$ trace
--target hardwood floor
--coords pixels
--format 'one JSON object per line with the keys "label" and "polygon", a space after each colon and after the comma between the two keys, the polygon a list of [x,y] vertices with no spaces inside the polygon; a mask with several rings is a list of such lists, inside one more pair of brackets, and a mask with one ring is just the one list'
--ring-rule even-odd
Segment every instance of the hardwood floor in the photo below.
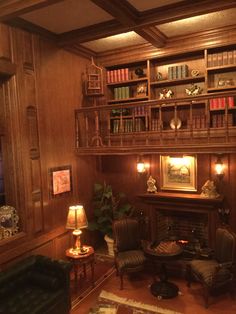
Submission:
{"label": "hardwood floor", "polygon": [[152,282],[152,276],[148,273],[142,273],[136,274],[131,277],[126,276],[124,279],[124,290],[119,290],[119,279],[114,272],[109,278],[105,279],[102,285],[98,287],[88,296],[74,309],[71,312],[71,314],[87,314],[90,308],[95,306],[99,295],[102,289],[113,293],[121,297],[132,299],[136,301],[154,305],[163,308],[179,312],[185,314],[236,314],[236,301],[232,299],[229,293],[225,293],[217,296],[212,296],[210,299],[210,305],[208,309],[205,309],[201,286],[197,283],[192,284],[191,288],[188,288],[184,279],[174,278],[170,279],[179,286],[180,294],[176,298],[159,300],[150,293],[149,286]]}

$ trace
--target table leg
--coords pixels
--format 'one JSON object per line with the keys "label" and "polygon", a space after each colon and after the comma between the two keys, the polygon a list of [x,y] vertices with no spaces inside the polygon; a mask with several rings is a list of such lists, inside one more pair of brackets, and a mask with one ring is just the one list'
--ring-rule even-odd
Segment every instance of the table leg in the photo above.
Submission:
{"label": "table leg", "polygon": [[94,260],[92,260],[90,266],[91,264],[91,274],[92,286],[94,287],[95,286],[94,281]]}
{"label": "table leg", "polygon": [[155,296],[168,299],[168,298],[172,298],[178,295],[179,288],[173,283],[168,281],[166,267],[165,263],[162,263],[161,266],[160,281],[156,281],[151,285],[150,289],[152,294]]}
{"label": "table leg", "polygon": [[78,282],[78,266],[75,262],[74,265],[74,275],[75,285],[77,288]]}

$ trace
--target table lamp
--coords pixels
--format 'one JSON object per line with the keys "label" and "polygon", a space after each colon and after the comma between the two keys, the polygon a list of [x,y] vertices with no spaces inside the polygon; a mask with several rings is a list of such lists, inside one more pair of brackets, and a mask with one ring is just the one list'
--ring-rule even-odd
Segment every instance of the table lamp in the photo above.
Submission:
{"label": "table lamp", "polygon": [[84,228],[88,227],[88,223],[85,211],[83,206],[81,205],[75,205],[69,207],[69,210],[67,218],[66,228],[69,229],[74,229],[72,233],[73,234],[74,242],[73,248],[71,249],[71,253],[75,255],[84,254],[88,253],[88,249],[83,247],[81,243],[80,236],[82,232],[81,229]]}

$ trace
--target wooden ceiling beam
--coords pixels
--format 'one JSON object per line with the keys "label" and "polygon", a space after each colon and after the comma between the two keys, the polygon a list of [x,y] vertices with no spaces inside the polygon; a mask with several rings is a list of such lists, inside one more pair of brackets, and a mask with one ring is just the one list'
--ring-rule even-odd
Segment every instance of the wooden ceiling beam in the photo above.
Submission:
{"label": "wooden ceiling beam", "polygon": [[61,46],[62,46],[73,43],[79,44],[80,43],[91,41],[118,34],[125,32],[131,31],[132,29],[133,28],[129,27],[123,25],[119,22],[115,20],[111,20],[113,21],[108,21],[93,25],[65,33],[58,35],[57,34],[58,42]]}
{"label": "wooden ceiling beam", "polygon": [[138,12],[128,1],[124,0],[111,0],[113,1],[107,0],[91,0],[92,2],[98,6],[111,15],[116,19],[122,24],[129,26],[136,25],[139,14]]}
{"label": "wooden ceiling beam", "polygon": [[196,16],[215,12],[236,7],[236,0],[204,0],[192,1],[186,0],[179,3],[174,4],[165,6],[161,8],[157,8],[145,11],[140,17],[138,22],[139,26],[145,26],[158,25],[183,19]]}
{"label": "wooden ceiling beam", "polygon": [[41,8],[63,1],[64,0],[2,0],[4,1],[0,1],[0,22],[4,22],[12,18],[14,18],[18,16],[32,11]]}
{"label": "wooden ceiling beam", "polygon": [[[134,31],[147,40],[148,39],[154,45],[155,38],[162,46],[166,39],[161,34],[157,35],[158,29],[149,28],[154,25],[159,25],[164,23],[176,21],[181,19],[214,12],[235,7],[236,7],[236,0],[202,0],[194,1],[186,0],[176,4],[168,5],[164,7],[150,10],[140,13],[134,13],[135,9],[131,9],[129,4],[127,10],[123,10],[124,6],[125,0],[91,0],[96,4],[106,11],[115,15],[116,15],[117,20],[120,15],[120,21],[114,20],[101,23],[62,34],[57,36],[59,42],[62,46],[74,43],[78,44],[81,43],[95,40],[114,35],[130,31]],[[125,17],[121,18],[122,13]],[[114,8],[119,7],[119,10]],[[121,1],[122,5],[119,4]]]}
{"label": "wooden ceiling beam", "polygon": [[136,30],[137,35],[138,34],[150,43],[155,47],[160,48],[164,46],[167,40],[167,37],[160,31],[155,27],[153,27],[149,26],[151,27],[146,27]]}

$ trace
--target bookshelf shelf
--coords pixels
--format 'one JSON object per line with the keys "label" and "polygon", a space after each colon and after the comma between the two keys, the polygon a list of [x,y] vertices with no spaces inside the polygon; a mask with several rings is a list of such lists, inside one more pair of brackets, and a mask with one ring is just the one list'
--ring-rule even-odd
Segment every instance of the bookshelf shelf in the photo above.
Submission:
{"label": "bookshelf shelf", "polygon": [[205,76],[203,75],[199,75],[201,76],[191,77],[190,77],[179,79],[168,80],[158,81],[151,82],[150,85],[154,87],[157,86],[168,86],[173,85],[184,84],[196,82],[200,82],[205,81]]}
{"label": "bookshelf shelf", "polygon": [[236,89],[236,85],[231,85],[233,86],[225,86],[221,87],[207,88],[208,93],[209,92],[214,92],[228,90],[232,90]]}
{"label": "bookshelf shelf", "polygon": [[148,80],[149,79],[146,77],[141,78],[128,80],[117,82],[111,83],[107,83],[108,88],[110,86],[112,87],[117,86],[130,85],[135,84],[140,82],[144,82]]}
{"label": "bookshelf shelf", "polygon": [[137,97],[139,98],[135,97],[129,98],[120,99],[108,100],[107,103],[109,104],[113,104],[125,102],[132,102],[142,100],[146,100],[150,98],[148,96],[144,96],[142,97]]}

